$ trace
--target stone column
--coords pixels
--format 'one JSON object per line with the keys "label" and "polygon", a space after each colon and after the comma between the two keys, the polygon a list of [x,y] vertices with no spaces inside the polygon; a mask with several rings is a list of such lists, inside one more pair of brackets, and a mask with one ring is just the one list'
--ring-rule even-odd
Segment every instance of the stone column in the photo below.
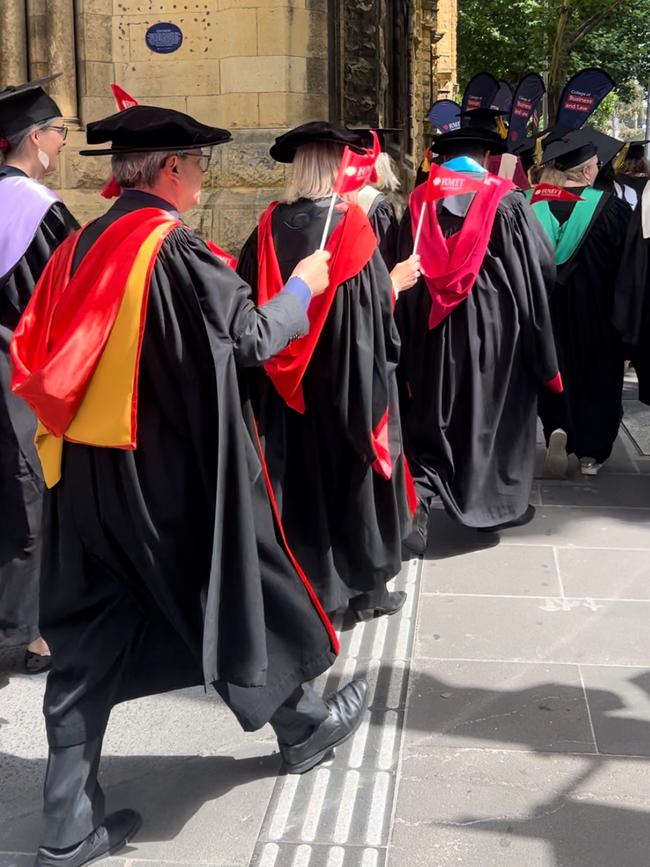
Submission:
{"label": "stone column", "polygon": [[61,109],[63,116],[68,119],[75,119],[79,117],[78,104],[76,67],[75,19],[74,0],[45,0],[45,18],[47,30],[47,65],[50,72],[63,72],[62,76],[51,84],[48,90]]}
{"label": "stone column", "polygon": [[27,38],[25,0],[1,0],[0,5],[0,88],[4,88],[8,84],[20,84],[27,80]]}

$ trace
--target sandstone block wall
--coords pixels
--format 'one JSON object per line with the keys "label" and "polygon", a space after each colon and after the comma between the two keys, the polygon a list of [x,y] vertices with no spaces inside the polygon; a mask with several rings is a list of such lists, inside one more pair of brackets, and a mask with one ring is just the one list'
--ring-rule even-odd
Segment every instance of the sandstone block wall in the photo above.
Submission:
{"label": "sandstone block wall", "polygon": [[[232,129],[234,143],[215,148],[200,210],[188,215],[190,223],[229,251],[237,251],[253,227],[260,212],[278,193],[285,181],[286,170],[272,161],[267,152],[275,136],[292,125],[328,114],[327,23],[326,0],[77,0],[78,117],[83,124],[115,111],[109,84],[115,81],[142,102],[189,112],[203,122]],[[107,206],[98,194],[109,173],[109,158],[80,158],[76,152],[85,140],[81,129],[71,134],[59,174],[62,194],[79,220],[90,219]],[[159,22],[173,22],[183,31],[183,44],[171,54],[156,54],[147,47],[145,36],[149,27]]]}
{"label": "sandstone block wall", "polygon": [[[202,121],[233,130],[234,142],[215,149],[201,208],[187,216],[191,224],[226,249],[236,254],[267,203],[277,196],[286,179],[286,168],[271,161],[267,150],[277,134],[303,121],[332,117],[344,122],[386,124],[389,64],[387,56],[392,16],[401,15],[409,29],[399,33],[400,66],[408,60],[410,78],[398,95],[400,125],[406,127],[399,156],[408,189],[414,164],[419,160],[428,130],[423,118],[440,90],[454,85],[456,0],[321,0],[0,0],[0,87],[60,69],[65,74],[50,87],[72,128],[59,171],[50,180],[82,223],[100,214],[108,204],[98,195],[110,172],[109,157],[81,158],[77,152],[85,145],[84,125],[116,110],[109,86],[115,81],[142,102],[186,111]],[[171,54],[154,53],[146,44],[146,33],[151,24],[172,22],[183,32],[183,44]]]}

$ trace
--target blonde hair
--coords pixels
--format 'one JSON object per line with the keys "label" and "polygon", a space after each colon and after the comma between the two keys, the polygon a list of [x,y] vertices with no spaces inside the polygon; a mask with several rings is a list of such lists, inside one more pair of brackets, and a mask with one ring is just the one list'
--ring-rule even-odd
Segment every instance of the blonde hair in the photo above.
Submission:
{"label": "blonde hair", "polygon": [[399,189],[401,185],[394,168],[393,162],[389,154],[382,152],[379,156],[376,163],[376,169],[378,180],[374,186],[378,189],[384,192],[395,192]]}
{"label": "blonde hair", "polygon": [[343,146],[331,143],[310,143],[301,146],[297,149],[292,166],[291,176],[287,186],[283,200],[289,204],[293,203],[302,198],[314,200],[330,196],[339,167],[343,151]]}
{"label": "blonde hair", "polygon": [[566,180],[566,173],[558,169],[552,164],[548,164],[541,167],[540,166],[541,172],[537,182],[550,184],[562,187]]}
{"label": "blonde hair", "polygon": [[585,179],[581,171],[595,158],[591,157],[578,165],[566,170],[562,170],[553,164],[544,167],[541,179],[541,182],[553,184],[557,186],[563,187],[567,181],[575,183],[584,183]]}

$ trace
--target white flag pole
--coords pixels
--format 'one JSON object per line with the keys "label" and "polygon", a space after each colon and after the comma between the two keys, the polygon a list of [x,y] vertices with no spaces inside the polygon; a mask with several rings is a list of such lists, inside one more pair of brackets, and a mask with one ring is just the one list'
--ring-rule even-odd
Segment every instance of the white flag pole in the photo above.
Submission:
{"label": "white flag pole", "polygon": [[338,195],[335,193],[333,193],[322,237],[321,242],[319,247],[319,251],[325,250],[324,249],[327,241],[329,230],[333,216],[333,212]]}
{"label": "white flag pole", "polygon": [[416,255],[418,249],[423,226],[424,217],[427,204],[426,199],[422,204],[421,212],[420,212],[413,248],[412,255]]}

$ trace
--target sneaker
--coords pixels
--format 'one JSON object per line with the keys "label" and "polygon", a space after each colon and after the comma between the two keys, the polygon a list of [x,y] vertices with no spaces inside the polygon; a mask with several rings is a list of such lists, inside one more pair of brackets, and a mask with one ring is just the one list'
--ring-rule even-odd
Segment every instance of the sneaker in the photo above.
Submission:
{"label": "sneaker", "polygon": [[588,457],[580,458],[580,471],[583,475],[594,476],[598,474],[602,466],[602,463],[598,463],[594,458]]}
{"label": "sneaker", "polygon": [[567,435],[565,431],[561,429],[556,429],[550,435],[544,467],[544,475],[554,478],[566,478],[568,468],[567,439]]}

